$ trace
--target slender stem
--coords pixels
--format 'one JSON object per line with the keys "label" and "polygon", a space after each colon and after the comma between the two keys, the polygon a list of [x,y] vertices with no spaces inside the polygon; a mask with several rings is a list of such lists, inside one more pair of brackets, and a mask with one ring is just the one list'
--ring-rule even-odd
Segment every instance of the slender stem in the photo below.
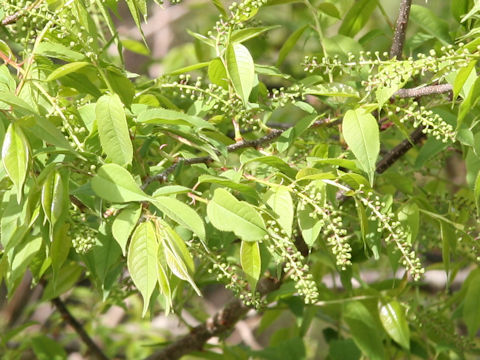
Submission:
{"label": "slender stem", "polygon": [[[304,0],[304,2],[306,6],[310,11],[314,19],[315,25],[314,27],[319,37],[321,44],[323,53],[325,58],[328,58],[328,54],[324,45],[325,44],[323,31],[319,20],[320,16],[320,15],[315,7],[311,4],[309,0]],[[331,72],[328,72],[330,82],[333,82],[333,76]]]}
{"label": "slender stem", "polygon": [[98,346],[87,333],[83,327],[80,323],[70,312],[63,301],[59,298],[55,298],[50,301],[56,308],[59,312],[66,323],[72,327],[81,339],[86,345],[88,347],[89,351],[94,358],[102,360],[108,360],[108,358]]}
{"label": "slender stem", "polygon": [[390,57],[399,59],[402,57],[402,53],[405,41],[406,33],[410,11],[412,0],[401,0],[398,18],[397,17],[396,25],[391,48],[390,53]]}

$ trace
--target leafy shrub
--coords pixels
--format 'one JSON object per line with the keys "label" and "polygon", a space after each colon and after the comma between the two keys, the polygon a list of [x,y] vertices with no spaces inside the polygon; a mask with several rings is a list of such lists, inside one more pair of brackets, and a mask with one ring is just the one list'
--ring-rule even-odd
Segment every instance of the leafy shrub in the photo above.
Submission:
{"label": "leafy shrub", "polygon": [[[324,358],[333,359],[474,358],[478,353],[480,274],[476,265],[480,257],[477,218],[480,204],[479,109],[480,82],[476,71],[479,54],[479,4],[468,0],[453,0],[441,16],[426,5],[401,0],[399,10],[387,1],[365,0],[318,1],[248,0],[238,3],[182,4],[195,20],[180,31],[191,35],[191,42],[173,47],[161,62],[164,72],[155,79],[126,70],[126,50],[149,56],[144,42],[121,37],[117,29],[119,13],[125,5],[141,34],[150,6],[145,0],[2,0],[0,54],[0,136],[2,140],[0,276],[8,299],[13,299],[27,280],[44,291],[19,322],[5,320],[1,351],[11,359],[33,351],[38,358],[65,358],[67,352],[80,351],[98,358],[114,357],[176,359],[184,355],[215,359],[279,359]],[[224,338],[252,307],[260,319],[257,335],[268,329],[272,334],[262,350],[223,341],[216,345],[204,345],[212,337]],[[168,345],[148,326],[150,318],[163,312],[180,318],[186,308],[202,323]],[[125,328],[107,329],[98,318],[115,304],[124,307],[137,327],[147,328],[130,335]],[[236,297],[209,321],[201,299],[220,283]],[[50,300],[66,323],[57,316],[39,332],[32,331],[31,312]],[[438,289],[430,284],[436,269],[447,279]],[[278,329],[272,323],[289,313],[293,315],[286,328]],[[58,333],[68,323],[77,335]]]}

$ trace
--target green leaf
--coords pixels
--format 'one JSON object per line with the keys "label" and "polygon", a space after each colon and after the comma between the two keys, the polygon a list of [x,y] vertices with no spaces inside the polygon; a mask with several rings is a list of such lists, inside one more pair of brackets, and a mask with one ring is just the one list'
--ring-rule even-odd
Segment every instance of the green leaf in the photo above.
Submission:
{"label": "green leaf", "polygon": [[127,242],[133,230],[137,224],[139,218],[141,213],[141,206],[137,204],[132,204],[121,210],[114,220],[112,226],[112,234],[115,239],[121,248],[124,257],[126,253],[126,248]]}
{"label": "green leaf", "polygon": [[150,50],[141,42],[131,39],[122,39],[120,42],[124,48],[130,51],[141,55],[148,56],[150,55]]}
{"label": "green leaf", "polygon": [[316,120],[319,117],[315,115],[308,115],[295,124],[295,126],[283,132],[281,136],[277,140],[276,144],[277,150],[281,152],[285,151],[292,145],[293,141],[306,131]]}
{"label": "green leaf", "polygon": [[131,141],[123,105],[118,95],[103,95],[97,102],[95,110],[99,135],[102,149],[113,162],[123,166],[131,163],[133,156],[133,147]]}
{"label": "green leaf", "polygon": [[47,77],[46,81],[52,81],[67,75],[73,72],[75,72],[86,66],[90,65],[90,63],[86,62],[73,62],[63,65],[56,69]]}
{"label": "green leaf", "polygon": [[209,79],[212,83],[222,87],[222,88],[227,89],[228,89],[228,76],[225,67],[220,58],[216,58],[212,60],[211,60],[208,67],[208,75]]}
{"label": "green leaf", "polygon": [[279,25],[274,25],[276,26],[256,27],[251,27],[237,30],[233,31],[233,32],[230,38],[230,41],[236,43],[241,43],[248,40],[258,36],[263,33],[271,30],[280,27]]}
{"label": "green leaf", "polygon": [[[476,79],[476,75],[475,66],[477,62],[477,60],[471,60],[466,67],[462,67],[458,72],[455,78],[455,80],[453,86],[453,99],[456,99],[464,87],[465,84],[469,78],[473,75],[473,78]],[[468,91],[465,93],[468,94]]]}
{"label": "green leaf", "polygon": [[451,12],[454,18],[459,22],[460,22],[462,17],[466,14],[468,13],[469,7],[469,3],[473,0],[451,0],[450,5]]}
{"label": "green leaf", "polygon": [[38,335],[30,339],[33,351],[37,360],[67,360],[67,354],[60,344],[56,341],[44,335]]}
{"label": "green leaf", "polygon": [[188,281],[198,295],[201,296],[201,293],[194,281],[193,277],[195,270],[193,259],[181,237],[167,224],[157,220],[157,232],[159,241],[163,243],[164,249],[164,253],[166,260],[168,266],[174,275],[183,280]]}
{"label": "green leaf", "polygon": [[201,240],[205,240],[205,230],[203,221],[196,211],[184,203],[172,197],[160,196],[155,197],[148,200],[169,218],[193,231]]}
{"label": "green leaf", "polygon": [[379,303],[379,316],[383,326],[390,337],[394,340],[404,348],[408,350],[410,349],[410,333],[408,323],[405,315],[405,311],[401,304],[397,300],[393,300],[387,303]]}
{"label": "green leaf", "polygon": [[373,181],[375,170],[375,166],[380,148],[379,131],[377,122],[371,114],[366,113],[359,109],[355,110],[348,110],[343,119],[342,133],[349,147],[359,162],[362,168],[368,174],[371,185]]}
{"label": "green leaf", "polygon": [[220,188],[215,190],[212,200],[208,202],[207,211],[208,216],[213,226],[222,231],[231,231],[243,240],[248,241],[261,241],[267,233],[263,219],[260,215],[250,204],[238,200],[226,190]]}
{"label": "green leaf", "polygon": [[279,186],[271,189],[266,195],[266,202],[278,216],[277,221],[286,234],[290,237],[292,233],[292,227],[294,215],[294,211],[292,198],[289,191],[287,187],[283,186]]}
{"label": "green leaf", "polygon": [[168,109],[158,108],[153,109],[149,109],[140,113],[136,122],[163,125],[161,124],[170,125],[186,125],[194,127],[196,129],[208,129],[215,130],[214,126],[201,118],[193,115],[189,115],[182,112]]}
{"label": "green leaf", "polygon": [[54,231],[52,243],[50,249],[50,254],[52,261],[52,267],[54,274],[58,274],[61,270],[62,266],[65,262],[68,256],[70,250],[72,246],[72,242],[68,232],[70,225],[67,223],[65,223],[60,226],[55,227]]}
{"label": "green leaf", "polygon": [[238,191],[242,193],[247,197],[253,199],[257,199],[258,195],[255,189],[251,186],[233,181],[227,178],[209,175],[201,175],[198,179],[198,184],[205,183],[209,183],[218,184],[232,189]]}
{"label": "green leaf", "polygon": [[321,12],[329,16],[339,19],[341,19],[340,14],[340,13],[337,8],[333,3],[324,2],[317,5],[317,9]]}
{"label": "green leaf", "polygon": [[84,270],[84,268],[79,266],[74,263],[68,263],[67,265],[63,265],[61,271],[59,272],[55,282],[51,281],[47,283],[42,296],[42,301],[48,301],[59,296],[63,294],[72,288],[76,283],[80,277]]}
{"label": "green leaf", "polygon": [[116,164],[106,164],[101,167],[91,181],[92,188],[98,196],[110,202],[118,203],[122,203],[136,201],[149,201],[150,197],[142,191],[135,181],[132,175],[124,168]]}
{"label": "green leaf", "polygon": [[227,17],[227,13],[223,4],[221,0],[212,0],[212,2],[217,9],[220,13],[222,16]]}
{"label": "green leaf", "polygon": [[465,118],[470,112],[472,108],[476,105],[480,98],[480,77],[477,77],[468,94],[464,101],[460,104],[458,113],[457,122],[457,129],[460,128]]}
{"label": "green leaf", "polygon": [[256,288],[256,285],[261,273],[261,261],[260,250],[258,242],[242,241],[240,249],[240,259],[242,268],[246,276],[251,288],[251,291],[254,292]]}
{"label": "green leaf", "polygon": [[277,156],[267,156],[256,156],[247,160],[242,163],[246,165],[256,162],[262,163],[277,169],[283,173],[290,177],[295,177],[297,171],[291,167],[281,158]]}
{"label": "green leaf", "polygon": [[66,206],[64,205],[66,204],[64,184],[61,176],[58,171],[51,171],[49,175],[46,178],[42,186],[41,197],[42,208],[43,208],[46,217],[49,221],[52,227],[53,227],[65,210]]}
{"label": "green leaf", "polygon": [[480,272],[475,272],[473,276],[469,282],[465,297],[463,308],[463,319],[467,327],[469,336],[472,338],[475,336],[477,332],[480,327],[480,311],[477,310],[480,308]]}
{"label": "green leaf", "polygon": [[226,61],[228,75],[238,96],[242,99],[245,104],[247,104],[250,93],[253,87],[255,77],[253,60],[247,48],[241,44],[231,42],[227,48],[225,61]]}
{"label": "green leaf", "polygon": [[353,6],[349,10],[345,16],[339,30],[339,34],[351,37],[355,36],[364,26],[370,18],[377,5],[377,0],[360,0],[353,3]]}
{"label": "green leaf", "polygon": [[27,121],[21,121],[19,125],[24,129],[29,131],[35,136],[49,144],[56,146],[62,149],[73,150],[66,138],[54,124],[48,120],[39,116],[29,117],[30,118],[24,119]]}
{"label": "green leaf", "polygon": [[372,315],[364,304],[358,301],[348,302],[346,305],[343,313],[345,321],[349,327],[355,343],[369,360],[382,360],[386,359],[381,334],[375,320]]}
{"label": "green leaf", "polygon": [[128,251],[128,255],[127,260],[128,270],[135,285],[143,297],[144,303],[142,316],[144,316],[149,307],[150,299],[156,286],[158,280],[157,269],[157,254],[158,248],[155,227],[151,220],[138,225],[133,234]]}
{"label": "green leaf", "polygon": [[168,264],[166,259],[165,250],[165,246],[157,230],[158,247],[157,270],[157,274],[160,292],[166,297],[166,306],[165,313],[168,314],[172,305],[172,299],[171,288],[169,279],[167,271],[168,271]]}
{"label": "green leaf", "polygon": [[176,76],[174,75],[179,75],[185,73],[203,68],[209,66],[210,62],[202,62],[200,63],[195,64],[180,68],[169,73],[164,75]]}
{"label": "green leaf", "polygon": [[85,55],[79,52],[74,51],[60,43],[54,42],[42,41],[39,45],[35,47],[35,54],[60,59],[65,61],[74,62],[79,62],[86,59]]}
{"label": "green leaf", "polygon": [[215,41],[212,39],[200,34],[194,32],[188,29],[187,28],[187,33],[198,40],[211,47],[215,47]]}
{"label": "green leaf", "polygon": [[451,43],[451,38],[449,32],[449,27],[448,23],[444,20],[438,17],[429,9],[425,7],[418,5],[411,5],[410,15],[410,19],[419,26],[426,32],[432,35],[442,42],[442,43],[447,45]]}
{"label": "green leaf", "polygon": [[2,150],[2,159],[3,165],[8,176],[13,183],[17,191],[17,200],[20,204],[23,192],[23,187],[26,177],[30,155],[29,146],[28,142],[21,128],[12,123],[8,127],[3,143]]}

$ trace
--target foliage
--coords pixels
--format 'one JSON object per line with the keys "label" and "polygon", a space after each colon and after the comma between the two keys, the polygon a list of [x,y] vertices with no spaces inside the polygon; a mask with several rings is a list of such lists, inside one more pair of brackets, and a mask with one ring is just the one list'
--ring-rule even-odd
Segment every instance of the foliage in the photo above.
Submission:
{"label": "foliage", "polygon": [[[458,359],[478,356],[480,251],[477,220],[480,212],[479,79],[476,70],[479,56],[480,6],[476,0],[452,0],[448,9],[433,10],[424,2],[401,1],[399,25],[391,23],[398,11],[396,2],[372,0],[317,1],[247,0],[237,3],[179,4],[192,13],[192,23],[182,22],[182,35],[190,34],[190,43],[177,45],[162,61],[163,73],[154,78],[127,70],[124,58],[129,50],[149,57],[142,28],[153,5],[144,0],[1,0],[0,80],[1,198],[0,280],[4,281],[6,297],[11,301],[29,273],[32,285],[43,289],[43,296],[34,303],[33,310],[49,300],[79,336],[73,347],[94,357],[175,358],[203,349],[210,336],[225,339],[238,320],[255,307],[261,320],[256,334],[268,330],[272,334],[262,350],[223,341],[191,356],[203,358],[242,359],[361,359]],[[53,331],[62,327],[59,316],[39,334],[24,338],[34,323],[4,324],[0,351],[8,358],[20,358],[23,352],[32,352],[39,358],[65,358],[73,336]],[[148,328],[149,319],[163,312],[180,318],[187,309],[202,323],[208,315],[200,299],[220,283],[238,298],[209,322],[168,345],[158,343],[171,339]],[[126,308],[141,331],[132,335],[124,328],[106,329],[97,318],[115,305]],[[122,38],[115,25],[123,6],[128,9],[142,40]],[[441,289],[431,289],[428,275],[438,271],[447,278]],[[400,16],[410,14],[409,32],[403,44]],[[288,312],[295,318],[282,330],[273,325]],[[85,325],[84,329],[64,305],[67,297]],[[102,341],[98,348],[86,332]],[[87,298],[88,304],[74,303]]]}

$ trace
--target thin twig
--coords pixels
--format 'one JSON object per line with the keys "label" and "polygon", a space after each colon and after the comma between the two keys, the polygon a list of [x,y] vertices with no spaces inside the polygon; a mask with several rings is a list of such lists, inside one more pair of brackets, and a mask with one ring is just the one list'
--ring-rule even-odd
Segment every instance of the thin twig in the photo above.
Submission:
{"label": "thin twig", "polygon": [[420,126],[409,135],[409,139],[404,140],[394,148],[387,153],[377,164],[376,169],[376,173],[380,174],[387,170],[390,167],[398,160],[409,150],[415,145],[419,143],[426,136],[423,132],[424,128]]}
{"label": "thin twig", "polygon": [[452,85],[448,84],[441,84],[439,85],[434,85],[422,87],[406,89],[401,89],[397,91],[394,95],[394,97],[405,98],[413,98],[431,95],[435,94],[448,93],[452,91],[453,89]]}
{"label": "thin twig", "polygon": [[94,358],[103,360],[107,360],[109,359],[92,339],[87,333],[83,327],[79,322],[70,312],[63,301],[58,297],[51,300],[52,303],[60,313],[65,322],[72,327],[81,339],[86,345],[90,353]]}
{"label": "thin twig", "polygon": [[390,52],[390,57],[399,59],[401,58],[405,40],[407,27],[410,11],[412,0],[401,0],[398,18],[397,19],[393,40]]}

